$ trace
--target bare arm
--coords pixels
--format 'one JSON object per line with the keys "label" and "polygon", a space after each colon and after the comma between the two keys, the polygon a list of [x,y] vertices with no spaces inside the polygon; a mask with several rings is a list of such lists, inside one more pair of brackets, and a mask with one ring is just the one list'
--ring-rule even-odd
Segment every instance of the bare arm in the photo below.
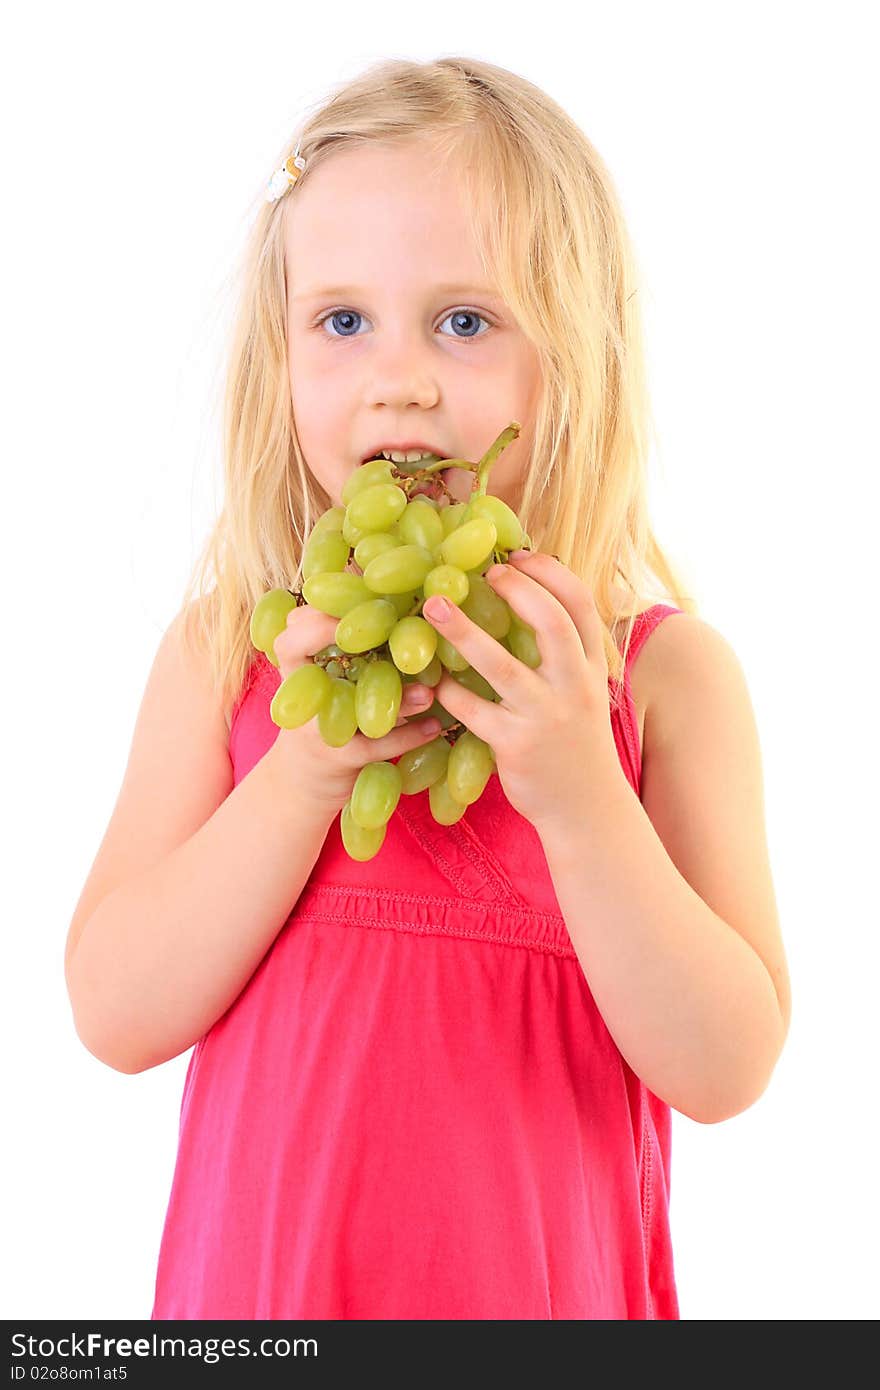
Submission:
{"label": "bare arm", "polygon": [[696,1121],[712,1124],[741,1113],[764,1092],[783,1048],[790,1020],[791,992],[767,850],[759,737],[744,674],[730,645],[707,622],[679,613],[666,619],[648,639],[638,661],[652,661],[640,801],[616,765],[608,777],[585,779],[584,804],[544,828],[542,838],[557,896],[585,975],[610,1032],[631,1067],[659,1097]]}
{"label": "bare arm", "polygon": [[[347,800],[360,767],[369,761],[392,758],[427,740],[427,727],[403,717],[431,703],[432,691],[407,686],[398,726],[381,738],[369,739],[360,731],[342,748],[325,746],[314,718],[298,729],[279,730],[270,748],[239,784],[233,787],[227,733],[204,659],[185,649],[175,622],[163,638],[145,691],[119,800],[70,926],[65,954],[65,976],[78,1036],[94,1055],[117,1070],[132,1073],[161,1064],[193,1045],[234,1002],[295,906],[334,819]],[[337,620],[304,605],[289,615],[288,628],[274,643],[284,677],[333,639]]]}
{"label": "bare arm", "polygon": [[332,806],[307,804],[291,790],[273,756],[275,744],[194,834],[148,870],[121,884],[102,901],[87,922],[69,964],[68,984],[80,1037],[95,1055],[121,1072],[136,1072],[161,1064],[191,1047],[231,1005],[255,970],[293,908],[317,858],[336,812]]}

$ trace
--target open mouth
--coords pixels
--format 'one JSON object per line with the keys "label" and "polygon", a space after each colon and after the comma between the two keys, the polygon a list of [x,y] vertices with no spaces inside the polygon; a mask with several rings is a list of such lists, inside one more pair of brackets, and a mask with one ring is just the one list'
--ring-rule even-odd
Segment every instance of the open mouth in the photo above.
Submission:
{"label": "open mouth", "polygon": [[[434,500],[441,506],[465,501],[476,486],[473,472],[463,467],[460,459],[453,460],[456,466],[444,469],[437,466],[447,461],[448,456],[430,454],[411,463],[394,462],[394,467],[399,479],[407,479],[403,484],[410,499],[421,496]],[[365,464],[383,458],[381,453],[364,460]],[[425,473],[426,468],[433,470]]]}
{"label": "open mouth", "polygon": [[[394,462],[394,467],[399,476],[408,477],[413,481],[407,486],[407,494],[410,499],[417,496],[426,496],[441,503],[453,500],[450,495],[453,490],[449,488],[450,481],[459,470],[455,468],[437,469],[436,465],[444,461],[444,456],[429,454],[413,463]],[[434,470],[423,477],[418,475],[429,467]],[[367,462],[371,462],[384,456],[380,454]]]}
{"label": "open mouth", "polygon": [[454,468],[440,470],[431,477],[423,482],[418,483],[411,491],[410,496],[425,495],[441,502],[450,502],[456,500],[454,480],[461,470]]}
{"label": "open mouth", "polygon": [[[403,473],[413,473],[419,469],[431,464],[442,461],[443,457],[435,454],[426,454],[423,458],[416,460],[411,463],[401,462],[394,462],[394,467]],[[386,456],[380,453],[365,461],[368,462],[376,461]]]}

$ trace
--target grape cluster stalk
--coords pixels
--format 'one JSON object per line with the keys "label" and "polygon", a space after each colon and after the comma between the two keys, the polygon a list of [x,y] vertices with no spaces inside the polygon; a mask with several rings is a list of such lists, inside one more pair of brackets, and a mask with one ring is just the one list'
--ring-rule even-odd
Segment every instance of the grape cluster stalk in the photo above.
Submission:
{"label": "grape cluster stalk", "polygon": [[[342,505],[331,507],[316,520],[303,551],[300,587],[271,589],[261,597],[251,615],[250,641],[278,667],[273,644],[286,627],[288,612],[306,603],[338,619],[334,641],[281,681],[269,711],[278,728],[293,729],[315,717],[327,746],[342,747],[359,730],[369,738],[382,738],[397,724],[404,683],[415,681],[433,689],[445,672],[482,698],[498,702],[498,692],[420,613],[427,597],[441,594],[533,670],[541,664],[534,629],[518,617],[483,576],[493,563],[504,563],[511,550],[532,546],[513,509],[488,491],[490,468],[522,427],[514,420],[500,433],[477,463],[450,458],[411,467],[380,458],[362,463],[348,478],[341,493]],[[437,824],[453,825],[482,794],[496,761],[492,747],[448,713],[436,698],[417,719],[436,717],[442,728],[435,738],[391,760],[369,762],[360,770],[340,817],[341,841],[352,860],[369,860],[382,848],[388,823],[402,794],[412,795],[428,788],[430,810]],[[457,503],[440,474],[453,466],[473,473],[469,501]]]}

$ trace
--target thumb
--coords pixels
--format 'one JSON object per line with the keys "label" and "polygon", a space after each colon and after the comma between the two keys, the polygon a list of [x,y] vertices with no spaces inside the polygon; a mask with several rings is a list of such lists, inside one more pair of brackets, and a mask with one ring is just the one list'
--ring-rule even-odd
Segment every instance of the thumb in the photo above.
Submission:
{"label": "thumb", "polygon": [[292,610],[288,615],[286,627],[274,641],[274,650],[282,680],[307,661],[334,641],[338,619],[309,605],[304,605]]}

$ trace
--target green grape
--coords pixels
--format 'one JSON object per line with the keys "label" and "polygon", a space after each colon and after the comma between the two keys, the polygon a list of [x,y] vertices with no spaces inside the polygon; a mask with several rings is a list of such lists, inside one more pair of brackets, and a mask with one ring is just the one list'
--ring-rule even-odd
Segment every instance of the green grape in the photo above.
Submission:
{"label": "green grape", "polygon": [[401,790],[403,794],[411,795],[423,790],[444,775],[450,751],[450,744],[439,735],[428,743],[408,750],[401,755],[396,765],[401,775]]}
{"label": "green grape", "polygon": [[440,548],[443,563],[454,565],[463,570],[472,570],[490,555],[495,545],[497,533],[494,523],[487,518],[480,517],[465,522],[459,526],[446,537]]}
{"label": "green grape", "polygon": [[330,531],[324,530],[316,533],[313,531],[303,553],[302,570],[303,579],[307,579],[314,574],[343,571],[348,563],[350,554],[350,546],[339,531],[334,530]]}
{"label": "green grape", "polygon": [[449,727],[457,722],[457,716],[453,715],[435,698],[429,708],[416,718],[437,718],[441,726],[441,730]]}
{"label": "green grape", "polygon": [[406,495],[400,487],[389,482],[369,486],[357,493],[348,504],[346,514],[346,522],[351,526],[357,528],[366,533],[385,530],[399,519],[407,505]]}
{"label": "green grape", "polygon": [[444,825],[450,825],[456,822],[464,815],[466,807],[450,795],[446,777],[444,776],[431,784],[428,789],[430,810],[435,822]]}
{"label": "green grape", "polygon": [[341,501],[346,507],[356,494],[369,486],[392,481],[393,464],[390,460],[376,459],[367,462],[356,468],[346,481],[341,492]]}
{"label": "green grape", "polygon": [[277,664],[272,650],[275,639],[286,629],[288,613],[297,606],[295,597],[287,589],[275,588],[262,595],[252,613],[250,625],[250,639],[256,649],[265,653]]}
{"label": "green grape", "polygon": [[374,592],[385,594],[405,592],[422,586],[426,574],[433,568],[433,557],[431,552],[420,545],[402,544],[385,551],[374,558],[364,572],[363,578],[368,588]]}
{"label": "green grape", "polygon": [[321,532],[341,532],[345,514],[345,506],[333,506],[323,513],[312,526],[312,535]]}
{"label": "green grape", "polygon": [[514,511],[500,498],[490,494],[475,494],[467,504],[468,518],[485,517],[495,524],[497,535],[496,547],[507,551],[518,548],[522,545],[523,533],[522,527]]}
{"label": "green grape", "polygon": [[374,830],[368,830],[361,827],[352,819],[350,801],[343,807],[340,817],[340,832],[344,847],[350,858],[361,862],[373,858],[381,848],[387,832],[386,824]]}
{"label": "green grape", "polygon": [[414,675],[425,668],[433,658],[436,652],[438,634],[424,618],[413,615],[402,618],[395,626],[387,640],[394,663],[400,671]]}
{"label": "green grape", "polygon": [[299,727],[313,717],[319,710],[330,693],[332,678],[328,676],[321,666],[308,662],[292,672],[278,687],[270,705],[270,716],[281,729],[291,729]]}
{"label": "green grape", "polygon": [[400,619],[409,615],[414,603],[419,596],[419,591],[414,588],[405,592],[397,593],[384,593],[379,595],[391,602],[394,606]]}
{"label": "green grape", "polygon": [[506,602],[494,591],[489,583],[481,576],[471,575],[469,582],[470,586],[468,596],[461,605],[461,609],[471,621],[495,638],[500,639],[506,635],[511,625],[511,611]]}
{"label": "green grape", "polygon": [[443,666],[435,652],[433,658],[422,671],[415,673],[412,679],[433,688],[439,683],[443,673]]}
{"label": "green grape", "polygon": [[381,738],[396,726],[402,695],[402,683],[400,675],[393,662],[380,658],[370,663],[356,684],[356,710],[358,726],[368,738]]}
{"label": "green grape", "polygon": [[357,682],[370,663],[365,657],[359,656],[355,656],[349,661],[347,670],[349,682]]}
{"label": "green grape", "polygon": [[302,586],[302,595],[310,605],[325,613],[341,619],[354,607],[370,600],[373,596],[361,576],[346,572],[329,572],[324,574],[315,574],[308,578]]}
{"label": "green grape", "polygon": [[500,698],[497,693],[487,680],[477,671],[469,665],[466,669],[451,673],[452,677],[473,693],[483,698],[496,701]]}
{"label": "green grape", "polygon": [[374,598],[357,604],[346,612],[340,619],[335,631],[334,640],[346,654],[362,653],[385,642],[399,618],[395,605],[386,598]]}
{"label": "green grape", "polygon": [[423,581],[423,590],[425,598],[435,594],[440,594],[449,598],[451,602],[460,605],[467,596],[469,589],[469,581],[466,573],[456,566],[445,564],[439,564],[430,570]]}
{"label": "green grape", "polygon": [[400,538],[385,532],[372,532],[364,537],[358,544],[354,552],[354,559],[359,568],[363,571],[375,556],[401,543]]}
{"label": "green grape", "polygon": [[343,522],[342,531],[343,536],[352,548],[356,548],[360,542],[369,532],[364,528],[355,526],[350,520],[347,513]]}
{"label": "green grape", "polygon": [[363,829],[374,830],[386,825],[397,805],[401,792],[401,775],[396,765],[388,761],[373,761],[361,768],[353,787],[349,804],[352,819]]}
{"label": "green grape", "polygon": [[479,798],[493,769],[494,759],[489,745],[466,728],[451,749],[447,770],[447,786],[449,795],[464,806],[471,804]]}
{"label": "green grape", "polygon": [[512,614],[510,628],[506,636],[506,641],[510,651],[520,660],[534,670],[542,664],[536,640],[535,629],[531,626]]}
{"label": "green grape", "polygon": [[444,532],[444,536],[448,536],[461,522],[467,507],[466,502],[450,503],[439,512]]}
{"label": "green grape", "polygon": [[462,671],[470,664],[444,636],[438,634],[437,654],[444,667],[450,671]]}
{"label": "green grape", "polygon": [[405,543],[418,545],[432,551],[444,538],[443,524],[437,509],[427,500],[418,496],[409,502],[398,523],[401,537]]}
{"label": "green grape", "polygon": [[329,695],[318,711],[318,725],[324,743],[333,747],[342,747],[353,737],[357,730],[356,699],[356,686],[343,677],[331,676],[331,687]]}
{"label": "green grape", "polygon": [[341,650],[334,644],[329,644],[315,654],[314,661],[323,666],[328,676],[344,677],[346,675]]}
{"label": "green grape", "polygon": [[485,578],[485,574],[494,562],[494,551],[478,566],[471,570],[465,571],[467,577],[470,583],[473,578],[480,579]]}

